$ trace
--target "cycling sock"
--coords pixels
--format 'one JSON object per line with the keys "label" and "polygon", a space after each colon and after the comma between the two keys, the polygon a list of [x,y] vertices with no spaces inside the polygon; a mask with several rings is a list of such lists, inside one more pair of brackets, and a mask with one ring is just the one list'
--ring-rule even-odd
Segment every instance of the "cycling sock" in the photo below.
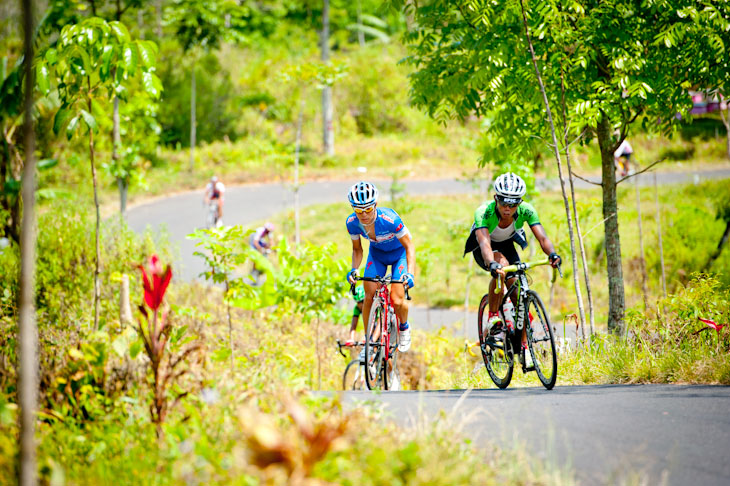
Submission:
{"label": "cycling sock", "polygon": [[409,329],[409,323],[407,322],[405,322],[400,324],[399,329],[400,331],[404,331],[408,329]]}

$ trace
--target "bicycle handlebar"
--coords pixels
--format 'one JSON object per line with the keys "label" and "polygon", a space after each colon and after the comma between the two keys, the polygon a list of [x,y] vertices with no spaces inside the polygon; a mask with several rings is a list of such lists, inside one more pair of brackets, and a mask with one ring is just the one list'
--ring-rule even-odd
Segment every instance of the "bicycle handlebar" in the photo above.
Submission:
{"label": "bicycle handlebar", "polygon": [[[529,262],[522,262],[515,264],[509,265],[502,268],[502,269],[506,274],[511,272],[524,271],[537,266],[549,265],[550,263],[549,259],[545,259]],[[563,276],[562,270],[559,264],[558,267],[553,269],[553,276],[551,281],[554,282],[556,279],[556,273],[559,272],[561,279]],[[495,290],[495,294],[501,292],[501,278],[498,278],[496,284]]]}
{"label": "bicycle handlebar", "polygon": [[364,346],[366,342],[361,342],[357,341],[350,344],[346,343],[343,343],[339,340],[337,340],[338,350],[341,355],[346,358],[348,358],[348,357],[342,350],[343,347],[349,347]]}
{"label": "bicycle handlebar", "polygon": [[[405,287],[404,282],[402,281],[393,281],[391,275],[387,275],[389,276],[381,277],[377,276],[373,278],[371,277],[363,277],[355,276],[352,278],[356,281],[364,281],[373,282],[386,285],[389,284],[399,284],[404,285],[405,294],[406,300],[411,300],[409,293],[409,289]],[[353,283],[351,286],[350,292],[354,295],[355,290],[355,286]]]}

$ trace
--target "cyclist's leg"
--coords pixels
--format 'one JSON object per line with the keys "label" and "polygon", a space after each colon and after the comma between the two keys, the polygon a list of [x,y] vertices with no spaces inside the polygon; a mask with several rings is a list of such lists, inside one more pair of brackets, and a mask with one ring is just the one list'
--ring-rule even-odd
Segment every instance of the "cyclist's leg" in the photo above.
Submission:
{"label": "cyclist's leg", "polygon": [[[391,285],[390,292],[391,298],[394,308],[402,325],[408,322],[408,305],[405,299],[405,290],[403,285],[399,284]],[[388,262],[392,267],[392,281],[398,281],[402,278],[404,274],[408,273],[408,269],[405,249],[395,250],[389,257]]]}
{"label": "cyclist's leg", "polygon": [[[495,293],[496,281],[493,277],[490,282],[489,293],[489,309],[490,313],[494,313],[498,312],[499,307],[501,303],[502,296],[506,290],[504,285],[502,285],[502,292],[498,293]],[[505,255],[500,251],[493,251],[495,260],[503,266],[509,265],[509,262]]]}
{"label": "cyclist's leg", "polygon": [[[384,277],[387,270],[387,268],[385,264],[381,262],[377,253],[370,249],[368,253],[364,275],[367,278],[373,278],[377,276]],[[365,299],[363,303],[363,320],[366,333],[367,331],[367,324],[369,321],[373,298],[377,289],[377,283],[365,281],[363,284],[365,292]]]}

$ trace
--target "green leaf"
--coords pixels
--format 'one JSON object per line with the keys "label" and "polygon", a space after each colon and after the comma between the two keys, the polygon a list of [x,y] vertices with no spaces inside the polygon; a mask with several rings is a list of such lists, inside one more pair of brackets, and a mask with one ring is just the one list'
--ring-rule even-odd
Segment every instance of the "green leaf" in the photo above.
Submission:
{"label": "green leaf", "polygon": [[130,36],[129,32],[124,24],[118,21],[112,21],[108,23],[111,30],[114,34],[120,43],[125,43],[130,41]]}
{"label": "green leaf", "polygon": [[45,58],[48,63],[48,64],[52,65],[56,63],[58,59],[58,54],[57,50],[53,48],[50,48],[46,51]]}
{"label": "green leaf", "polygon": [[102,64],[100,72],[102,75],[102,79],[106,79],[110,72],[110,67],[111,59],[114,53],[114,48],[110,45],[105,45],[103,48],[101,63]]}
{"label": "green leaf", "polygon": [[142,60],[142,65],[147,68],[154,66],[155,62],[156,53],[155,44],[150,41],[139,41],[137,43],[141,60]]}
{"label": "green leaf", "polygon": [[71,116],[72,112],[68,107],[64,105],[59,109],[54,118],[53,131],[57,136],[64,127]]}
{"label": "green leaf", "polygon": [[45,170],[49,169],[58,165],[58,159],[43,159],[39,161],[38,160],[37,166],[38,170]]}
{"label": "green leaf", "polygon": [[76,129],[78,125],[79,120],[79,116],[77,115],[70,120],[66,129],[67,137],[70,140],[73,136]]}
{"label": "green leaf", "polygon": [[132,342],[129,350],[130,356],[131,359],[135,359],[138,356],[142,349],[142,343],[139,339]]}
{"label": "green leaf", "polygon": [[160,94],[160,88],[161,84],[158,77],[153,74],[149,72],[144,72],[142,76],[144,88],[147,93],[154,98],[158,98]]}
{"label": "green leaf", "polygon": [[138,59],[138,50],[136,44],[131,43],[125,45],[123,49],[123,55],[126,67],[126,69],[130,74],[134,74],[137,69]]}
{"label": "green leaf", "polygon": [[98,127],[95,119],[93,115],[85,110],[81,110],[80,113],[89,129],[95,132],[97,131]]}
{"label": "green leaf", "polygon": [[37,84],[40,91],[45,95],[50,91],[49,73],[48,66],[44,63],[39,63],[36,67],[36,72]]}

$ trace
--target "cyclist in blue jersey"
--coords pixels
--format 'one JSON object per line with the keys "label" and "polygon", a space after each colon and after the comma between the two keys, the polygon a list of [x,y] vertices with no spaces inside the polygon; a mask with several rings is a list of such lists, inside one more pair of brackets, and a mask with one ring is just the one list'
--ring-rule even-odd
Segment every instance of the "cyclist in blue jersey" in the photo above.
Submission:
{"label": "cyclist in blue jersey", "polygon": [[[348,283],[353,284],[364,255],[361,238],[369,240],[369,250],[364,277],[386,276],[388,266],[391,266],[392,282],[400,281],[404,284],[391,285],[390,293],[393,305],[401,323],[399,331],[399,351],[407,352],[411,344],[411,335],[408,320],[408,307],[405,301],[405,289],[414,287],[415,248],[408,230],[397,213],[393,209],[377,207],[378,190],[372,183],[362,181],[352,186],[348,194],[348,199],[354,211],[346,220],[346,226],[352,241],[352,268],[347,275]],[[377,283],[364,281],[365,297],[363,308],[363,316],[369,316],[374,295],[377,289]]]}

